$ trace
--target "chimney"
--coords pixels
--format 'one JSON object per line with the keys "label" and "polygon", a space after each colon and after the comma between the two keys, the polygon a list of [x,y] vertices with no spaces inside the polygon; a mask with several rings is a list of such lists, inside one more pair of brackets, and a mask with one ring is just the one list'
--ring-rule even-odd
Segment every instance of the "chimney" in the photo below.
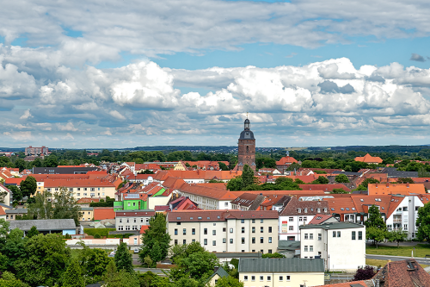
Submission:
{"label": "chimney", "polygon": [[409,188],[409,183],[406,183],[406,187]]}

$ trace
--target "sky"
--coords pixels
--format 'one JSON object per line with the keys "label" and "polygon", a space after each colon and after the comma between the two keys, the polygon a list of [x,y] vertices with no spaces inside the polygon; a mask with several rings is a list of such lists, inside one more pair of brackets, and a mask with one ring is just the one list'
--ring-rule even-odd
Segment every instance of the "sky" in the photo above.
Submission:
{"label": "sky", "polygon": [[125,148],[138,146],[177,145],[236,145],[248,112],[258,147],[344,146],[349,145],[419,145],[430,144],[430,11],[430,2],[422,0],[410,1],[352,0],[250,1],[201,0],[118,1],[76,1],[17,0],[3,2],[0,11],[0,147],[46,146],[60,148]]}

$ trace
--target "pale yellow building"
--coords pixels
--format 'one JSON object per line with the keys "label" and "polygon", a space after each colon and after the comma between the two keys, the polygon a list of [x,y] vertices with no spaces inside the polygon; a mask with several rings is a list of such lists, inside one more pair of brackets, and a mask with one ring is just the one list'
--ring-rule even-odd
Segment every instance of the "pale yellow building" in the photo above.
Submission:
{"label": "pale yellow building", "polygon": [[81,207],[81,215],[82,215],[79,220],[80,221],[92,221],[94,217],[94,208],[92,207]]}
{"label": "pale yellow building", "polygon": [[241,259],[239,262],[239,281],[244,283],[244,287],[259,287],[263,286],[280,287],[307,287],[324,285],[324,263],[322,259],[310,259],[288,258],[260,258],[258,259]]}
{"label": "pale yellow building", "polygon": [[278,211],[254,211],[222,210],[188,210],[169,212],[167,219],[167,228],[172,240],[170,244],[188,244],[192,242],[199,242],[204,248],[210,252],[250,252],[275,253],[278,245]]}

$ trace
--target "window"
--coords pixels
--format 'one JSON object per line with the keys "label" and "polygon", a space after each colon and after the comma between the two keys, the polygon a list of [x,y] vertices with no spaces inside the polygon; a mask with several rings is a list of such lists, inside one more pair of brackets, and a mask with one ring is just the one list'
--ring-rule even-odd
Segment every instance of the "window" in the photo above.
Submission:
{"label": "window", "polygon": [[336,231],[333,231],[333,237],[336,237]]}
{"label": "window", "polygon": [[122,219],[120,217],[119,222],[120,223],[122,223]]}
{"label": "window", "polygon": [[268,252],[270,254],[272,254],[272,249],[269,249]]}
{"label": "window", "polygon": [[213,230],[212,234],[213,232],[213,235],[216,235],[216,230]]}
{"label": "window", "polygon": [[408,230],[408,225],[406,224],[403,225],[403,230],[406,231]]}
{"label": "window", "polygon": [[407,211],[408,209],[408,207],[403,207],[403,211]]}
{"label": "window", "polygon": [[303,221],[306,222],[307,221],[307,217],[303,217]]}
{"label": "window", "polygon": [[204,245],[207,245],[207,239],[204,239]]}
{"label": "window", "polygon": [[255,227],[252,227],[252,233],[255,233]]}
{"label": "window", "polygon": [[123,226],[118,226],[118,230],[121,231],[123,230]]}
{"label": "window", "polygon": [[233,244],[233,239],[231,237],[230,241],[230,244]]}
{"label": "window", "polygon": [[77,193],[77,196],[80,196],[80,193]]}
{"label": "window", "polygon": [[137,218],[134,218],[133,222],[136,223],[137,223]]}
{"label": "window", "polygon": [[303,217],[299,217],[299,221],[303,221]]}
{"label": "window", "polygon": [[255,281],[255,276],[251,276],[251,281]]}
{"label": "window", "polygon": [[130,230],[130,226],[126,226],[126,230]]}
{"label": "window", "polygon": [[[289,217],[289,222],[292,222],[293,221],[293,217]],[[282,276],[281,275],[281,277],[282,277]]]}
{"label": "window", "polygon": [[272,237],[269,237],[268,240],[269,243],[272,243]]}
{"label": "window", "polygon": [[233,233],[233,228],[230,228],[230,233]]}
{"label": "window", "polygon": [[356,240],[356,232],[354,231],[352,231],[352,237],[351,235],[352,239],[352,240]]}
{"label": "window", "polygon": [[248,281],[248,276],[246,274],[243,279],[245,280],[243,281]]}
{"label": "window", "polygon": [[289,230],[292,231],[294,230],[293,226],[289,226]]}
{"label": "window", "polygon": [[260,281],[264,281],[264,276],[260,276]]}
{"label": "window", "polygon": [[245,220],[243,219],[241,219],[241,223],[245,223]]}
{"label": "window", "polygon": [[362,231],[359,231],[358,234],[358,240],[362,240]]}
{"label": "window", "polygon": [[267,281],[271,281],[271,276],[267,276]]}
{"label": "window", "polygon": [[207,228],[204,228],[204,235],[207,235]]}
{"label": "window", "polygon": [[322,234],[320,233],[318,233],[318,240],[321,241],[322,239]]}
{"label": "window", "polygon": [[309,247],[309,251],[312,252],[313,252],[313,245],[310,245]]}
{"label": "window", "polygon": [[226,228],[224,226],[223,231],[224,232],[226,232]]}
{"label": "window", "polygon": [[260,233],[264,233],[264,227],[260,227]]}
{"label": "window", "polygon": [[313,240],[313,233],[310,233],[309,235],[309,239],[312,240]]}
{"label": "window", "polygon": [[308,238],[308,233],[305,233],[304,235],[304,239],[307,240]]}
{"label": "window", "polygon": [[192,235],[195,235],[195,228],[192,228]]}
{"label": "window", "polygon": [[216,240],[213,240],[213,246],[216,246]]}
{"label": "window", "polygon": [[337,237],[341,238],[339,237],[341,237],[341,232],[339,231],[337,231]]}
{"label": "window", "polygon": [[308,246],[306,244],[304,247],[304,252],[308,252]]}
{"label": "window", "polygon": [[252,237],[252,242],[251,240],[252,244],[255,244],[255,237]]}
{"label": "window", "polygon": [[288,276],[290,275],[286,276],[286,281],[290,281],[290,276]]}
{"label": "window", "polygon": [[183,239],[183,245],[186,245],[186,239]]}
{"label": "window", "polygon": [[175,246],[176,245],[178,245],[178,240],[176,238],[174,241]]}
{"label": "window", "polygon": [[268,232],[271,233],[272,233],[272,227],[268,227]]}
{"label": "window", "polygon": [[223,238],[223,243],[226,243],[226,238]]}
{"label": "window", "polygon": [[243,236],[241,239],[241,243],[244,244],[245,244],[245,238]]}
{"label": "window", "polygon": [[183,235],[186,235],[186,228],[184,228],[183,231]]}
{"label": "window", "polygon": [[283,276],[279,276],[279,281],[283,281]]}
{"label": "window", "polygon": [[255,223],[255,219],[252,219],[252,223]]}
{"label": "window", "polygon": [[263,223],[265,221],[262,219],[261,218],[260,223]]}
{"label": "window", "polygon": [[178,229],[175,229],[174,231],[174,235],[178,235]]}
{"label": "window", "polygon": [[245,233],[245,227],[242,227],[241,229],[241,233]]}
{"label": "window", "polygon": [[264,237],[260,237],[260,243],[264,243]]}

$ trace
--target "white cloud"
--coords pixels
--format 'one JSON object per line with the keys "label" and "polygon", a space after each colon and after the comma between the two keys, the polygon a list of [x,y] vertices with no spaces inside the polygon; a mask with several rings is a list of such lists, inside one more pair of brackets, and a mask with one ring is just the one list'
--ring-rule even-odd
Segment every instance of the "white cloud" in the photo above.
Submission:
{"label": "white cloud", "polygon": [[67,124],[63,125],[59,123],[56,124],[57,128],[62,131],[77,131],[78,129],[76,128],[72,122],[68,122]]}
{"label": "white cloud", "polygon": [[126,119],[122,114],[115,110],[110,111],[109,113],[111,116],[120,120],[124,120]]}
{"label": "white cloud", "polygon": [[22,116],[21,115],[20,119],[28,119],[32,117],[32,116],[29,109],[27,110],[26,110]]}

